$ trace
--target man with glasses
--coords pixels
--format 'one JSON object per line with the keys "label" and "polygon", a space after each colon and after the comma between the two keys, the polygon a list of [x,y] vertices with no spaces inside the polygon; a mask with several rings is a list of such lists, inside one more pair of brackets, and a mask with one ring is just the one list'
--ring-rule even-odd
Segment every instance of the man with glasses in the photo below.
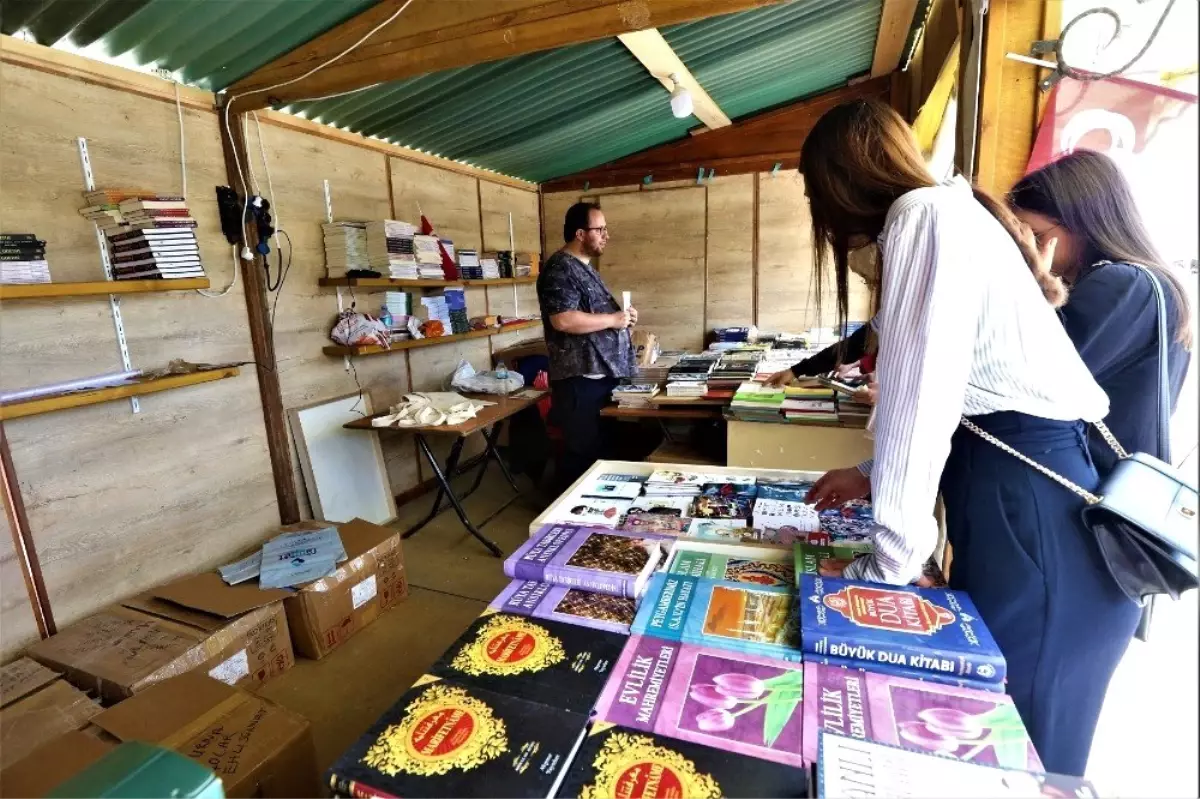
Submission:
{"label": "man with glasses", "polygon": [[621,379],[635,376],[634,352],[629,331],[637,321],[636,309],[622,309],[590,262],[604,251],[609,236],[604,216],[598,204],[579,202],[567,209],[564,225],[564,246],[545,261],[538,278],[537,289],[549,359],[553,418],[564,434],[564,450],[556,474],[559,491],[566,488],[588,469],[601,454],[602,443],[600,410],[608,403],[612,390]]}

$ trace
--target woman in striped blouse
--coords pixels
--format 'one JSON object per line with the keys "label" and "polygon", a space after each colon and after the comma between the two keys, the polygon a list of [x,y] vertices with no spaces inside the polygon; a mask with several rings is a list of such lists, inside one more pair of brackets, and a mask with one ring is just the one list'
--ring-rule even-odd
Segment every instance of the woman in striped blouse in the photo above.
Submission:
{"label": "woman in striped blouse", "polygon": [[1054,312],[1067,296],[1063,285],[1022,241],[1017,221],[1002,204],[964,185],[938,185],[929,173],[907,126],[895,111],[878,101],[854,101],[831,110],[816,124],[802,147],[801,166],[811,207],[819,293],[824,264],[832,256],[841,322],[848,306],[848,252],[873,241],[879,243],[882,282],[875,324],[880,338],[873,462],[825,475],[810,496],[821,508],[871,493],[876,517],[874,554],[847,564],[827,563],[823,574],[900,585],[915,579],[937,542],[934,502],[940,486],[946,509],[947,534],[955,552],[950,585],[969,593],[1007,659],[1009,692],[1048,771],[1082,775],[1108,682],[1132,636],[1139,611],[1110,578],[1093,537],[1079,519],[1082,499],[960,425],[963,416],[1004,442],[1087,489],[1095,489],[1099,478],[1088,453],[1084,423],[1105,418],[1109,402],[1077,353]]}

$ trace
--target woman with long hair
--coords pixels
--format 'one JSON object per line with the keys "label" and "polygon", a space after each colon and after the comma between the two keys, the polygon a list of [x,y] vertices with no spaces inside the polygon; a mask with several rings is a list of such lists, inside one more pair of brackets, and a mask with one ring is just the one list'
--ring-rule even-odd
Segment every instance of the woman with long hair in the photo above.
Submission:
{"label": "woman with long hair", "polygon": [[[1022,178],[1011,191],[1008,199],[1015,214],[1024,224],[1043,261],[1070,287],[1070,296],[1060,312],[1065,329],[1111,403],[1106,425],[1126,450],[1144,452],[1169,461],[1171,453],[1160,450],[1158,401],[1159,365],[1157,302],[1151,279],[1134,265],[1144,265],[1158,280],[1163,290],[1167,313],[1169,389],[1173,412],[1189,365],[1192,339],[1189,302],[1183,285],[1152,244],[1129,185],[1115,163],[1103,154],[1081,150],[1067,155]],[[1090,439],[1091,454],[1101,475],[1111,470],[1117,456],[1093,428]]]}
{"label": "woman with long hair", "polygon": [[947,536],[955,551],[950,586],[969,593],[1009,664],[1007,686],[1046,768],[1052,772],[1082,775],[1108,682],[1133,634],[1139,611],[1109,575],[1093,537],[1080,521],[1081,498],[961,425],[962,417],[1046,467],[1092,491],[1099,481],[1088,452],[1084,423],[1105,418],[1109,401],[1074,348],[1054,310],[1067,299],[1064,285],[1022,240],[1018,221],[1001,203],[965,185],[938,185],[928,171],[907,125],[895,111],[879,101],[859,100],[832,109],[818,121],[802,146],[800,165],[811,207],[819,282],[831,255],[841,321],[847,316],[849,251],[875,241],[881,253],[874,461],[826,474],[809,495],[822,508],[871,494],[875,509],[874,552],[847,565],[829,562],[822,573],[901,585],[916,578],[936,544],[935,499],[940,487],[945,506]]}

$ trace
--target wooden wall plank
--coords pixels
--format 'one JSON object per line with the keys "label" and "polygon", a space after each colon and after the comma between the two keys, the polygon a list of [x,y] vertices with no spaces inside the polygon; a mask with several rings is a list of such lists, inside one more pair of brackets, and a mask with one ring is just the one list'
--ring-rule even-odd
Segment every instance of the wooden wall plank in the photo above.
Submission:
{"label": "wooden wall plank", "polygon": [[[240,377],[143,398],[141,414],[133,415],[127,403],[113,403],[13,421],[6,428],[56,619],[64,625],[104,604],[183,573],[216,564],[273,528],[278,518],[254,369],[244,369]],[[0,219],[5,232],[31,231],[46,239],[51,272],[56,280],[103,279],[94,230],[77,212],[84,202],[75,136],[87,136],[97,182],[102,186],[143,185],[172,193],[180,189],[178,124],[174,104],[7,63],[0,74],[4,110],[0,117]],[[4,304],[0,316],[0,386],[9,389],[118,370],[120,363],[107,302],[99,299],[70,302],[38,301]],[[134,365],[156,367],[175,357],[209,362],[252,359],[241,286],[225,297],[208,300],[190,292],[129,296],[121,304]],[[202,257],[213,282],[223,285],[231,273],[230,251],[221,234],[212,186],[226,182],[215,113],[185,106],[190,197]],[[10,594],[23,595],[21,580],[8,581],[9,567],[3,568],[0,657],[34,636],[31,617]],[[10,563],[11,547],[0,551],[0,562]]]}
{"label": "wooden wall plank", "polygon": [[562,192],[542,194],[542,220],[543,260],[563,246],[562,231],[566,212],[571,205],[580,200],[581,194],[577,191]]}
{"label": "wooden wall plank", "polygon": [[488,250],[509,250],[508,214],[513,213],[513,234],[516,250],[520,252],[538,252],[542,251],[537,195],[500,184],[480,180],[479,185],[479,197],[482,232],[482,248]]}
{"label": "wooden wall plank", "polygon": [[[317,280],[325,275],[322,224],[326,220],[323,181],[328,179],[335,220],[382,219],[391,216],[386,159],[369,150],[276,126],[263,126],[261,130],[275,192],[274,208],[277,221],[289,234],[293,247],[291,267],[276,309],[275,331],[276,349],[285,408],[296,408],[362,390],[370,394],[374,409],[381,411],[400,400],[409,387],[404,357],[355,359],[351,372],[345,370],[343,361],[321,353],[337,314],[336,293],[318,287]],[[419,482],[409,436],[385,436],[384,453],[394,491],[399,494]],[[345,304],[356,303],[361,310],[377,313],[385,294],[345,289]],[[256,129],[252,129],[248,144],[262,188],[266,190],[265,170],[261,163]],[[305,490],[293,441],[292,456],[298,491]]]}
{"label": "wooden wall plank", "polygon": [[664,348],[698,348],[703,346],[705,221],[705,189],[700,186],[655,192],[643,192],[611,195],[605,198],[602,205],[610,232],[608,246],[599,263],[599,271],[610,290],[619,298],[622,291],[633,291],[633,305],[639,310],[639,325],[656,333]]}
{"label": "wooden wall plank", "polygon": [[707,328],[748,324],[752,319],[754,303],[753,258],[754,242],[754,175],[740,175],[718,178],[707,185],[708,198],[707,263],[707,299],[706,310]]}

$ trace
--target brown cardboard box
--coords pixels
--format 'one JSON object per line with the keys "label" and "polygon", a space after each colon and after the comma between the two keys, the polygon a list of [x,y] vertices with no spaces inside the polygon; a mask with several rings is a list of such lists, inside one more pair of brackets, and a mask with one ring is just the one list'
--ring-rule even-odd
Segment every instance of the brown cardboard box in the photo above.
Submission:
{"label": "brown cardboard box", "polygon": [[215,572],[207,572],[164,585],[93,615],[28,648],[28,656],[61,672],[77,687],[97,691],[106,703],[115,703],[164,679],[196,669],[232,685],[255,686],[295,665],[282,599],[292,594],[285,590],[260,590],[257,585],[227,586]]}
{"label": "brown cardboard box", "polygon": [[318,529],[332,525],[338,529],[348,558],[333,574],[302,586],[284,601],[289,627],[296,652],[306,657],[319,659],[330,653],[358,631],[375,620],[380,613],[408,596],[408,588],[399,531],[356,518],[346,523],[308,522],[286,526],[283,530]]}
{"label": "brown cardboard box", "polygon": [[207,766],[222,779],[226,797],[310,797],[319,795],[319,779],[310,724],[305,718],[245,691],[229,687],[198,672],[191,672],[156,684],[94,717],[88,734],[75,732],[48,743],[0,774],[0,791],[6,796],[40,796],[93,763],[114,745],[128,740],[140,740],[170,748]]}
{"label": "brown cardboard box", "polygon": [[60,678],[60,675],[28,658],[22,658],[0,669],[0,768],[4,768],[22,758],[44,743],[70,731],[78,730],[86,726],[88,719],[102,711],[100,706],[86,695]]}

